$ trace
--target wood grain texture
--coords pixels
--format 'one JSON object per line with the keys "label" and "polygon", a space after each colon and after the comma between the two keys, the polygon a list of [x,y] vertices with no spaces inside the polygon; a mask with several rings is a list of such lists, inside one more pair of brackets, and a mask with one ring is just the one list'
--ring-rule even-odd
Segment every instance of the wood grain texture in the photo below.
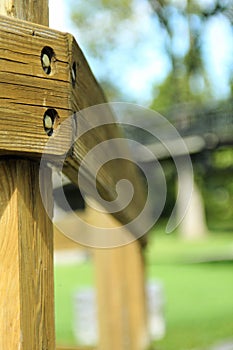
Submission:
{"label": "wood grain texture", "polygon": [[146,332],[146,315],[144,285],[144,272],[140,243],[136,241],[126,246],[105,250],[94,250],[94,258],[96,273],[96,278],[99,314],[99,327],[100,337],[99,350],[145,350],[148,345],[148,338]]}
{"label": "wood grain texture", "polygon": [[36,23],[38,23],[47,26],[49,25],[49,20],[48,1],[46,0],[34,1],[36,0],[1,0],[0,5],[0,13],[3,15],[13,17],[31,22]]}
{"label": "wood grain texture", "polygon": [[[19,350],[55,350],[54,299],[53,258],[53,226],[45,211],[40,195],[39,184],[39,164],[31,161],[18,159],[0,159],[0,298],[0,349]],[[4,121],[1,125],[0,143],[9,136],[3,126],[5,122],[12,126],[12,131],[15,136],[9,139],[9,143],[14,143],[14,139],[20,138],[20,129],[27,133],[24,122],[17,131],[14,123],[17,119],[16,109],[3,103],[4,99],[14,102],[19,106],[30,103],[30,96],[26,88],[22,89],[19,84],[22,74],[12,70],[10,64],[14,65],[14,61],[9,60],[9,53],[12,51],[16,61],[20,66],[25,64],[21,59],[20,52],[25,50],[14,50],[11,40],[1,33],[1,52],[5,52],[8,58],[7,60],[1,59],[1,75],[3,82],[0,87],[1,100],[0,119]],[[48,0],[39,1],[25,0],[3,0],[0,6],[0,13],[10,16],[33,21],[48,25]],[[46,199],[51,211],[51,218],[53,209],[51,170],[44,167],[41,178],[41,184],[47,195]],[[15,37],[17,44],[21,35],[16,28],[13,32],[7,28],[11,37]],[[33,119],[29,119],[36,110],[36,105],[31,108],[30,117],[24,120],[33,127]],[[17,82],[14,88],[17,101],[12,97],[12,78]],[[4,111],[8,112],[5,120]],[[8,20],[6,16],[3,22]]]}
{"label": "wood grain texture", "polygon": [[[72,181],[77,184],[79,166],[83,161],[85,172],[85,177],[93,179],[94,163],[85,165],[84,159],[87,153],[97,145],[104,141],[122,137],[122,133],[115,121],[112,111],[107,107],[102,111],[109,124],[95,128],[97,116],[93,113],[84,113],[73,115],[73,113],[88,107],[106,102],[103,92],[96,81],[83,54],[72,35],[56,31],[45,27],[3,17],[0,17],[0,154],[10,154],[15,153],[29,157],[38,157],[44,152],[44,148],[49,139],[43,128],[43,115],[48,108],[54,108],[59,114],[61,123],[71,116],[68,125],[55,130],[52,143],[46,153],[54,155],[64,154],[68,150],[63,171]],[[100,170],[96,179],[97,189],[106,200],[112,200],[116,198],[116,182],[124,177],[130,181],[134,189],[134,199],[126,209],[117,211],[115,215],[124,224],[133,220],[141,211],[144,206],[146,198],[146,190],[135,166],[130,162],[119,159],[105,164]],[[55,53],[55,59],[53,63],[51,75],[47,75],[43,70],[41,64],[41,50],[46,46],[51,47]],[[86,122],[90,130],[73,143]],[[129,151],[125,146],[122,152],[119,148],[117,153],[130,158]],[[71,75],[73,64],[76,64],[76,80],[73,84]],[[99,154],[100,160],[105,154]]]}
{"label": "wood grain texture", "polygon": [[[30,156],[41,155],[49,138],[44,131],[43,122],[43,115],[48,108],[53,108],[57,110],[61,123],[75,112],[87,107],[101,103],[106,102],[105,98],[91,71],[85,58],[72,35],[60,32],[41,26],[1,16],[0,21],[0,134],[0,151],[7,153],[11,151],[22,153],[26,153]],[[50,151],[51,154],[61,154],[68,149],[73,137],[72,122],[69,129],[59,140]],[[51,47],[55,54],[53,60],[51,74],[45,74],[41,64],[41,52],[44,47]],[[74,86],[72,83],[71,73],[73,63],[77,63],[77,80]],[[118,135],[116,127],[114,135]]]}
{"label": "wood grain texture", "polygon": [[[60,117],[60,122],[64,121],[72,112],[70,106],[69,100],[70,86],[70,71],[69,58],[71,54],[68,50],[67,35],[58,32],[52,31],[48,28],[4,17],[0,17],[0,24],[0,130],[0,147],[1,153],[7,153],[12,152],[20,154],[25,153],[29,156],[37,156],[43,153],[44,147],[49,138],[45,132],[43,124],[43,116],[47,109],[52,108],[56,109]],[[46,46],[53,48],[56,56],[56,60],[51,75],[47,75],[44,71],[41,64],[41,51]],[[64,153],[64,147],[67,151],[67,143],[72,139],[71,128],[64,137],[64,141],[59,140],[59,143],[55,143],[51,153],[57,154]]]}
{"label": "wood grain texture", "polygon": [[[23,160],[1,160],[0,166],[0,263],[0,349],[19,350],[25,350],[32,349],[36,350],[47,349],[55,349],[54,319],[53,292],[53,229],[52,224],[45,212],[41,199],[39,189],[39,168],[38,164]],[[44,178],[48,180],[43,184],[48,195],[47,199],[50,203],[51,211],[53,208],[51,187],[47,187],[51,175],[50,170],[45,169]]]}
{"label": "wood grain texture", "polygon": [[100,339],[99,350],[115,349],[128,350],[139,350],[146,349],[147,345],[145,315],[144,276],[142,273],[142,268],[138,269],[138,263],[141,259],[139,248],[135,246],[140,244],[136,242],[127,246],[109,250],[101,250],[95,251],[95,262],[97,278],[97,289],[99,313],[100,335]]}

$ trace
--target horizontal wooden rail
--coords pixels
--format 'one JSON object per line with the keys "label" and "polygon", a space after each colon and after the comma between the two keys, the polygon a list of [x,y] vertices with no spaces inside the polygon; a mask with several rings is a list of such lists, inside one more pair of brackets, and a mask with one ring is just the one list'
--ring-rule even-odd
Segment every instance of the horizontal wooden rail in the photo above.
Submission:
{"label": "horizontal wooden rail", "polygon": [[[115,121],[112,111],[107,107],[103,109],[104,117],[108,124],[96,127],[96,116],[89,113],[87,118],[81,114],[77,115],[73,114],[90,106],[107,103],[102,91],[91,71],[83,54],[72,35],[59,32],[43,26],[2,16],[0,16],[0,155],[26,156],[28,158],[40,159],[41,155],[46,152],[52,156],[52,161],[56,161],[56,157],[62,155],[67,152],[63,171],[74,183],[78,184],[77,177],[79,167],[88,152],[101,142],[122,137],[122,133]],[[116,198],[116,184],[118,180],[126,178],[130,181],[134,189],[134,197],[125,210],[118,211],[114,214],[119,221],[125,224],[136,218],[145,205],[146,195],[146,189],[134,164],[123,159],[118,159],[107,163],[101,167],[95,180],[97,189],[104,199],[112,201]],[[74,139],[77,135],[76,130],[82,128],[86,121],[89,130],[74,143]],[[90,164],[85,167],[84,161],[85,176],[93,179],[94,174]],[[45,151],[45,146],[52,135],[53,141]],[[68,121],[65,127],[59,127],[64,120]],[[48,112],[51,118],[46,119]]]}

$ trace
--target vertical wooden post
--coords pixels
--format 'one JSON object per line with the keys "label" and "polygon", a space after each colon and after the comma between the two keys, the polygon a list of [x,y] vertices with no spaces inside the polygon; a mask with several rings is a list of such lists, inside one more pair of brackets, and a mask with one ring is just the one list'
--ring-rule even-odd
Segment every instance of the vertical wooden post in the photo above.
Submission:
{"label": "vertical wooden post", "polygon": [[[41,199],[39,188],[39,164],[26,160],[9,160],[5,159],[0,160],[0,349],[17,350],[55,350],[54,313],[53,258],[53,226],[45,211]],[[0,7],[2,13],[43,24],[48,24],[48,1],[18,0],[3,0]],[[46,189],[48,203],[53,211],[51,174],[49,169],[44,169],[44,185]]]}
{"label": "vertical wooden post", "polygon": [[[19,350],[32,350],[54,349],[55,345],[54,336],[53,278],[53,230],[52,225],[45,212],[39,190],[39,173],[38,164],[23,160],[5,160],[0,162],[0,289],[0,349]],[[47,187],[47,183],[43,183],[48,192],[48,202],[52,200],[52,189]],[[45,179],[49,179],[50,169],[45,169]]]}
{"label": "vertical wooden post", "polygon": [[117,248],[105,250],[95,250],[94,252],[97,281],[97,296],[99,312],[100,340],[98,350],[142,350],[146,348],[147,344],[145,298],[145,294],[144,285],[145,287],[143,261],[141,249],[139,242],[135,241],[129,245]]}
{"label": "vertical wooden post", "polygon": [[[147,316],[145,292],[145,279],[144,262],[141,245],[139,241],[134,241],[127,245],[109,249],[100,249],[94,248],[92,251],[95,270],[95,281],[97,293],[98,322],[99,328],[99,340],[97,350],[144,350],[148,348],[149,340],[147,330]],[[92,225],[108,228],[120,227],[121,225],[112,215],[101,212],[89,206],[87,206],[83,214],[82,219]],[[88,234],[88,226],[84,225],[80,225],[77,229],[81,230],[83,234]],[[124,229],[124,234],[128,234],[130,238],[133,238],[131,234]]]}
{"label": "vertical wooden post", "polygon": [[36,23],[47,26],[49,25],[49,15],[48,0],[36,0],[38,1],[32,0],[0,0],[0,14],[13,17],[31,22]]}

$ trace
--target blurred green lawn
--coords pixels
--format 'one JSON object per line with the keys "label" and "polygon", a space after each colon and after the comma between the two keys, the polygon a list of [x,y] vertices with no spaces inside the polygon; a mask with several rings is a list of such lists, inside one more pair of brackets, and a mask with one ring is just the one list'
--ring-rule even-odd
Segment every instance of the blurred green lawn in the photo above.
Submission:
{"label": "blurred green lawn", "polygon": [[[160,341],[153,343],[151,349],[162,350],[186,350],[202,348],[223,339],[233,338],[233,261],[212,262],[213,259],[233,254],[233,234],[213,233],[209,238],[202,241],[186,242],[180,239],[176,233],[169,235],[164,234],[162,226],[150,235],[150,239],[146,253],[146,271],[148,280],[159,279],[164,285],[166,304],[165,309],[166,325],[167,329],[165,337]],[[55,291],[57,344],[74,345],[75,341],[73,329],[74,310],[73,297],[76,290],[87,286],[94,286],[94,273],[91,261],[87,261],[86,263],[55,267]],[[203,260],[211,261],[203,263],[196,263]]]}
{"label": "blurred green lawn", "polygon": [[55,266],[55,312],[56,334],[56,341],[58,345],[63,345],[67,346],[71,345],[76,345],[76,342],[74,334],[74,297],[76,291],[83,288],[93,286],[94,282],[93,265],[91,261],[86,262],[81,264],[76,264],[68,265],[60,266],[62,265]]}

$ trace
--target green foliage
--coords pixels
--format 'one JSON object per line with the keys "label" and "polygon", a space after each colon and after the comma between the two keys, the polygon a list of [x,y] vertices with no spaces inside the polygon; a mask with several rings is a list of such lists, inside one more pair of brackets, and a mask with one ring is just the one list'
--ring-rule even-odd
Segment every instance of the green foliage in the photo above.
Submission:
{"label": "green foliage", "polygon": [[[164,50],[164,55],[170,62],[170,71],[163,82],[155,85],[155,97],[151,107],[161,110],[171,106],[175,103],[194,101],[198,102],[210,99],[212,91],[203,58],[203,49],[205,45],[203,38],[203,32],[207,24],[214,18],[221,16],[222,21],[232,22],[231,5],[230,0],[215,0],[206,2],[197,0],[178,1],[168,0],[121,0],[117,1],[107,0],[73,1],[73,10],[72,17],[78,28],[80,33],[79,39],[83,44],[88,55],[99,62],[101,77],[104,81],[107,95],[110,87],[109,98],[122,97],[119,84],[114,78],[117,74],[113,74],[114,63],[110,64],[113,52],[116,59],[120,45],[129,51],[129,66],[137,58],[134,56],[130,57],[130,50],[134,53],[143,49],[144,39],[139,31],[135,29],[135,24],[139,19],[140,14],[136,12],[137,4],[143,4],[147,9],[147,16],[154,19],[154,30],[160,31],[158,37],[161,41],[160,50]],[[181,41],[186,42],[186,49],[179,49]],[[146,14],[142,12],[142,17]]]}
{"label": "green foliage", "polygon": [[195,179],[202,193],[203,199],[204,199],[206,215],[208,227],[212,230],[226,230],[233,231],[233,179],[232,175],[233,171],[233,151],[231,147],[222,147],[211,152],[207,152],[203,159],[194,162]]}
{"label": "green foliage", "polygon": [[216,168],[223,169],[230,169],[233,165],[233,149],[231,148],[222,148],[216,151],[215,151],[212,157],[213,159],[213,163]]}
{"label": "green foliage", "polygon": [[[172,106],[180,104],[187,102],[194,102],[194,99],[196,104],[204,103],[206,99],[206,95],[201,91],[197,89],[195,92],[190,88],[191,82],[194,84],[196,83],[193,81],[191,77],[190,80],[187,74],[179,74],[175,75],[174,72],[171,72],[164,82],[160,86],[155,88],[155,93],[157,96],[152,103],[151,108],[161,113],[165,113],[172,108]],[[198,79],[198,77],[195,78]]]}
{"label": "green foliage", "polygon": [[[230,8],[230,2],[225,1],[225,4],[217,0],[213,1],[212,4],[199,1],[187,1],[181,2],[177,1],[162,1],[150,0],[156,16],[159,18],[161,24],[167,35],[168,40],[167,51],[171,64],[171,70],[165,81],[159,86],[155,86],[155,93],[156,97],[152,103],[151,107],[159,111],[164,112],[176,104],[191,102],[197,105],[201,102],[209,101],[211,99],[212,91],[211,85],[208,79],[203,58],[203,47],[205,44],[202,37],[206,24],[216,16],[222,15],[222,20],[229,21],[233,20],[227,15]],[[182,54],[177,51],[175,43],[180,34],[175,26],[179,27],[178,22],[175,18],[179,18],[186,23],[185,30],[182,34],[183,38],[187,38],[188,44],[186,51]]]}
{"label": "green foliage", "polygon": [[121,30],[121,28],[125,21],[130,21],[132,14],[132,0],[119,0],[118,2],[111,0],[100,0],[82,1],[80,0],[75,2],[75,8],[79,10],[73,12],[72,19],[77,26],[85,43],[85,48],[89,53],[95,57],[100,58],[103,64],[107,53],[115,47],[118,39],[118,35]]}
{"label": "green foliage", "polygon": [[208,176],[208,173],[204,180],[204,185],[202,189],[204,195],[206,211],[207,219],[208,224],[211,229],[218,229],[223,228],[232,231],[233,229],[233,205],[232,207],[233,199],[233,185],[232,172],[219,171],[215,170],[215,173]]}
{"label": "green foliage", "polygon": [[[102,84],[109,100],[124,100],[125,96],[121,92],[117,77],[123,74],[121,70],[114,72],[114,62],[111,66],[111,59],[118,60],[119,46],[129,52],[128,65],[130,66],[136,58],[133,53],[143,47],[143,39],[140,35],[140,29],[135,30],[135,23],[141,17],[135,11],[137,3],[144,3],[150,6],[149,16],[155,23],[154,30],[158,30],[159,35],[154,38],[159,37],[162,43],[159,49],[164,51],[164,56],[170,63],[170,70],[165,78],[161,83],[154,86],[154,98],[151,103],[151,107],[169,117],[171,111],[175,111],[174,105],[190,106],[190,111],[184,110],[182,115],[192,114],[192,110],[203,111],[200,115],[200,127],[195,132],[199,134],[207,132],[203,130],[208,126],[208,112],[206,108],[206,118],[202,119],[205,110],[204,106],[212,105],[212,111],[218,104],[213,105],[212,89],[208,74],[203,52],[206,45],[203,34],[207,26],[210,22],[220,18],[223,23],[232,23],[231,0],[215,0],[211,1],[191,0],[182,1],[172,0],[121,0],[117,2],[112,0],[98,0],[82,1],[75,1],[73,20],[78,26],[86,51],[98,61],[101,72],[100,76]],[[199,172],[198,165],[195,169],[196,177],[205,176],[199,183],[202,187],[205,201],[209,224],[213,227],[213,221],[217,222],[220,229],[223,221],[227,222],[227,227],[231,227],[232,205],[232,178],[230,164],[232,164],[232,150],[215,151],[211,157],[211,169]],[[174,182],[167,177],[168,185],[168,198],[164,212],[165,216],[170,211],[174,200]],[[219,111],[219,119],[224,118],[224,112]],[[233,87],[233,70],[229,79]],[[221,124],[216,117],[216,125]],[[215,134],[215,129],[210,132]],[[223,131],[226,132],[226,124]],[[135,79],[135,84],[139,83]]]}

